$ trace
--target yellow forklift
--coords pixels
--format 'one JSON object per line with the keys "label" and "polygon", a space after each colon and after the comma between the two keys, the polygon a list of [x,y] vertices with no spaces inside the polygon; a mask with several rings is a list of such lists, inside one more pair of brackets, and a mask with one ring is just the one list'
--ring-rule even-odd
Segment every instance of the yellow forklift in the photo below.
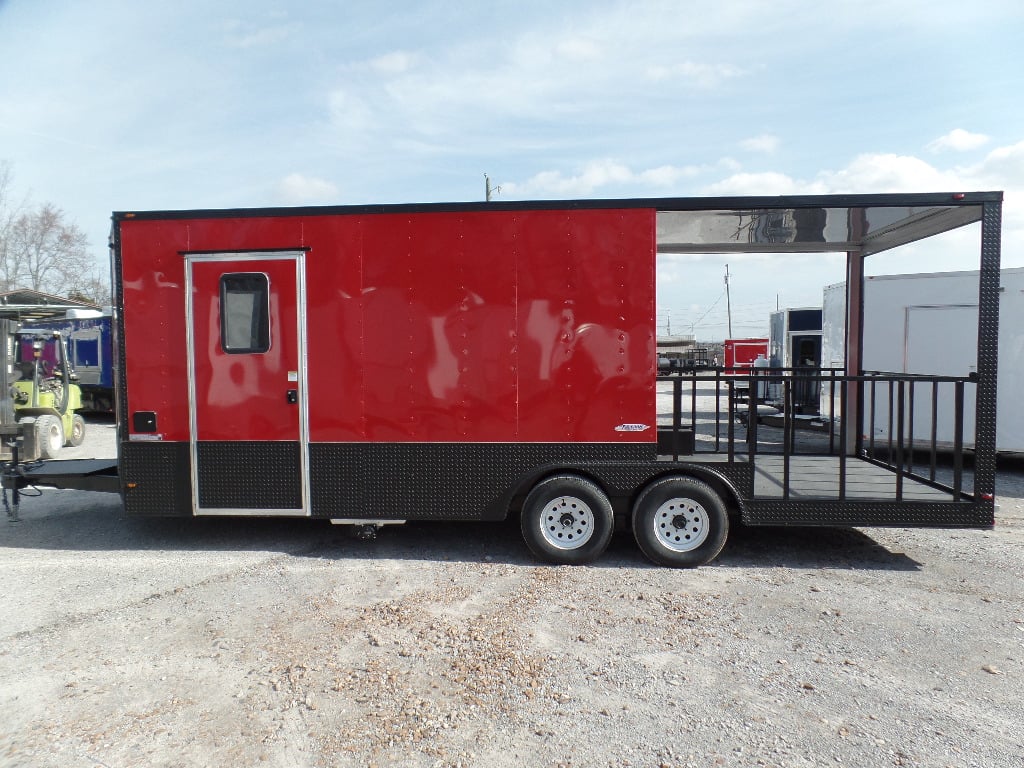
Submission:
{"label": "yellow forklift", "polygon": [[10,396],[16,421],[25,437],[21,459],[26,460],[55,458],[65,445],[80,446],[85,439],[85,423],[83,418],[77,411],[82,407],[81,390],[77,382],[77,376],[69,366],[65,340],[60,332],[26,328],[17,331],[14,336],[14,360],[11,370]]}

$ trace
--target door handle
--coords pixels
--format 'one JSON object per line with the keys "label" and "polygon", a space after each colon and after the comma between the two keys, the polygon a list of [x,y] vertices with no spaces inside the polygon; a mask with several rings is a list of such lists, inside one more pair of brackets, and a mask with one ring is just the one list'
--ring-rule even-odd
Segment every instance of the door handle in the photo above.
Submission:
{"label": "door handle", "polygon": [[288,404],[297,404],[298,400],[298,394],[297,389],[289,389],[286,393],[286,400]]}

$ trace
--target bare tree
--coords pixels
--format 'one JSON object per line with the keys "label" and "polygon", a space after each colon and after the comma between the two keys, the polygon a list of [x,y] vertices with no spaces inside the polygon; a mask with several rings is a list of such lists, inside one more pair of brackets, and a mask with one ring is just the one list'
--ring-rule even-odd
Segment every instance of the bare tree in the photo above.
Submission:
{"label": "bare tree", "polygon": [[12,198],[12,170],[9,162],[4,161],[0,163],[0,289],[5,291],[17,287],[20,265],[16,263],[18,255],[13,250],[11,243],[11,237],[15,221],[24,210],[26,206],[25,202],[15,204]]}
{"label": "bare tree", "polygon": [[0,162],[0,290],[23,288],[60,295],[67,295],[73,292],[93,298],[99,303],[109,303],[109,286],[97,276],[96,264],[88,253],[88,240],[83,230],[67,220],[63,211],[49,202],[31,207],[26,199],[16,204],[11,198],[12,176],[10,162]]}
{"label": "bare tree", "polygon": [[59,295],[75,288],[80,281],[92,272],[93,263],[87,252],[87,236],[77,225],[65,222],[64,212],[47,202],[38,208],[18,216],[13,223],[7,239],[7,280],[16,279],[21,287]]}
{"label": "bare tree", "polygon": [[73,288],[67,291],[67,297],[73,300],[90,302],[104,306],[112,305],[112,293],[109,279],[102,277],[99,271],[83,279]]}

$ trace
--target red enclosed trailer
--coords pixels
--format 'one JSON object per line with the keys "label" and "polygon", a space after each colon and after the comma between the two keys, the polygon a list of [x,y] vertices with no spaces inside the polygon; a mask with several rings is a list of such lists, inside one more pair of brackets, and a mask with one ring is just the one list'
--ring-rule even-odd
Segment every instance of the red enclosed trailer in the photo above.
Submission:
{"label": "red enclosed trailer", "polygon": [[744,339],[726,339],[723,344],[724,350],[724,363],[725,373],[735,373],[743,371],[736,369],[751,369],[758,355],[762,355],[767,359],[769,338],[746,338]]}
{"label": "red enclosed trailer", "polygon": [[[654,210],[647,208],[509,210],[435,207],[115,216],[116,265],[122,316],[124,442],[121,465],[128,514],[291,515],[354,521],[505,518],[514,499],[529,494],[539,480],[582,463],[651,463],[655,438]],[[547,485],[546,499],[576,498],[532,545],[557,559],[587,559],[611,534],[611,502],[577,471]]]}
{"label": "red enclosed trailer", "polygon": [[[372,526],[408,520],[497,520],[519,514],[524,538],[536,555],[555,562],[582,563],[600,556],[620,522],[654,562],[681,567],[706,562],[719,554],[733,519],[752,525],[931,525],[985,527],[993,523],[995,375],[1001,193],[524,202],[114,213],[112,239],[119,461],[51,462],[5,470],[4,484],[15,489],[28,484],[120,490],[127,515],[286,515]],[[745,417],[730,390],[737,381],[705,371],[658,379],[655,340],[655,264],[659,253],[804,253],[813,251],[846,253],[848,278],[847,355],[844,371],[828,373],[835,430],[806,448],[788,417],[779,435],[760,428],[751,403]],[[921,397],[929,377],[863,371],[861,357],[863,260],[901,245],[981,221],[978,369],[969,378],[932,377],[955,393],[950,404],[961,423],[968,388],[976,404],[973,475],[955,463],[950,479],[923,470],[903,453],[925,450],[927,426],[905,422],[905,410],[892,410],[888,441],[864,431],[884,393]],[[772,374],[785,402],[791,397],[790,373]]]}

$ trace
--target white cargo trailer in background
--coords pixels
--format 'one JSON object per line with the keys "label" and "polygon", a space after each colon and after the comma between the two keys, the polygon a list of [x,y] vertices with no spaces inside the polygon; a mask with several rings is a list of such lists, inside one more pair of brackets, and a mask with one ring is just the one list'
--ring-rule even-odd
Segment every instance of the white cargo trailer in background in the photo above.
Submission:
{"label": "white cargo trailer in background", "polygon": [[[969,376],[977,371],[978,271],[869,276],[864,281],[863,366],[865,372],[910,373]],[[1024,268],[1001,269],[996,449],[1001,452],[1024,452],[1024,406],[1018,398],[1024,373]],[[841,367],[845,358],[846,283],[825,286],[823,297],[822,366]],[[953,445],[952,387],[939,389],[937,436],[938,444]],[[974,446],[974,387],[965,390],[964,446]],[[917,393],[914,406],[915,423],[928,424],[932,407],[930,390]],[[885,393],[880,393],[876,406],[875,431],[880,434],[888,417],[888,402]],[[821,408],[826,413],[829,395],[827,383],[822,389]]]}

